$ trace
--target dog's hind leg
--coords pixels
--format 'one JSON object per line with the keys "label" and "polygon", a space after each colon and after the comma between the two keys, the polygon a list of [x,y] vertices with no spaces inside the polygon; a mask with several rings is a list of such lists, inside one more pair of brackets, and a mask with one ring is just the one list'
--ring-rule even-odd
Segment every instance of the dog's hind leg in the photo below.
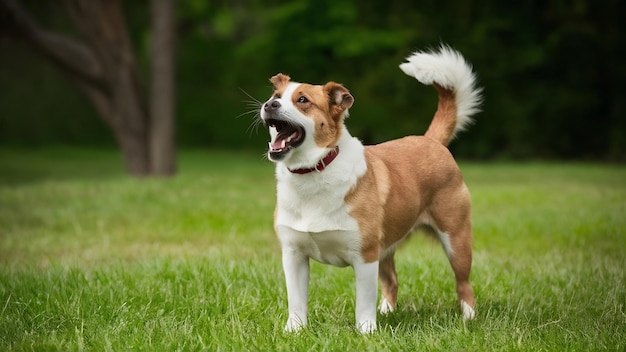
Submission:
{"label": "dog's hind leg", "polygon": [[384,314],[392,312],[395,310],[397,302],[397,293],[398,287],[397,274],[395,268],[394,252],[390,252],[386,257],[382,258],[379,264],[379,279],[381,283],[382,293],[382,297],[379,308],[380,313]]}
{"label": "dog's hind leg", "polygon": [[469,280],[472,262],[471,235],[471,230],[469,224],[462,232],[451,238],[451,245],[455,252],[449,258],[456,279],[457,293],[463,316],[463,320],[473,319],[475,316],[474,308],[475,304],[474,293],[471,284]]}
{"label": "dog's hind leg", "polygon": [[475,303],[473,290],[469,280],[472,262],[472,240],[471,217],[471,207],[469,203],[469,196],[460,198],[455,206],[451,206],[450,202],[446,201],[437,204],[435,209],[440,211],[433,211],[431,215],[434,222],[430,224],[440,240],[448,258],[454,273],[456,281],[457,293],[464,321],[475,318]]}
{"label": "dog's hind leg", "polygon": [[464,321],[475,318],[475,313],[474,309],[475,303],[473,290],[469,280],[472,262],[472,244],[471,223],[468,217],[457,226],[452,227],[449,233],[446,232],[436,231],[441,241],[455,275],[457,289],[457,293]]}

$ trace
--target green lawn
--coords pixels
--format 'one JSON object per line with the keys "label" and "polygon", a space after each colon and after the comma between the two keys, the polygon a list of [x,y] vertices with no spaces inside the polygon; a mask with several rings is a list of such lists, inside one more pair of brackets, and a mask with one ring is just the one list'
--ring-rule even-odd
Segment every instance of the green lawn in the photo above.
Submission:
{"label": "green lawn", "polygon": [[398,312],[379,318],[379,332],[361,337],[354,329],[354,287],[352,270],[312,264],[309,328],[295,336],[282,333],[287,311],[279,248],[272,229],[274,194],[273,166],[257,152],[187,151],[180,153],[180,174],[173,179],[132,179],[124,175],[118,155],[113,151],[56,148],[29,151],[0,149],[0,350],[112,350],[304,351],[503,350],[549,351],[626,350],[626,166],[592,164],[508,163],[460,163],[473,197],[475,258],[472,276],[477,298],[477,319],[464,326],[459,315],[451,270],[439,245],[422,236],[415,236],[397,254],[400,284]]}

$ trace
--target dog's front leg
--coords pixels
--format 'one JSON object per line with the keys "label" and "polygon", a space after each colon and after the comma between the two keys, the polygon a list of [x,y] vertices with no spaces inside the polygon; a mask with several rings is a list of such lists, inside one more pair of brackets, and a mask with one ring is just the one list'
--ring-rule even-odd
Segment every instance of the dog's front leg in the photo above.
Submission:
{"label": "dog's front leg", "polygon": [[282,262],[286,283],[288,298],[288,305],[289,315],[288,320],[284,328],[286,332],[297,332],[307,325],[308,303],[309,264],[309,258],[298,250],[285,246],[282,250]]}
{"label": "dog's front leg", "polygon": [[356,326],[359,331],[364,334],[370,333],[375,331],[377,327],[376,320],[377,289],[378,271],[379,261],[369,263],[358,263],[353,265],[356,279]]}

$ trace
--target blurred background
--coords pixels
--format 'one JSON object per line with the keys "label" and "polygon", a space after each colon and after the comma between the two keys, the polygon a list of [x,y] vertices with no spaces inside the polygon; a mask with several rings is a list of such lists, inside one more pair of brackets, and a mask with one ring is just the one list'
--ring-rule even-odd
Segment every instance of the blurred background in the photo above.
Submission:
{"label": "blurred background", "polygon": [[[626,2],[619,0],[544,0],[504,1],[306,0],[283,1],[271,0],[151,0],[118,1],[97,0],[36,1],[0,0],[0,146],[19,147],[58,145],[120,148],[125,157],[127,170],[133,174],[174,173],[176,148],[248,149],[262,154],[268,138],[265,129],[252,126],[260,103],[272,93],[268,78],[280,71],[290,75],[293,80],[312,83],[340,82],[350,89],[356,100],[347,123],[353,135],[370,144],[425,131],[436,108],[436,92],[403,74],[397,67],[412,51],[433,48],[444,42],[459,50],[474,67],[484,91],[484,106],[474,125],[451,146],[456,157],[468,159],[537,159],[626,161],[626,102],[625,25]],[[154,171],[155,155],[166,159],[166,166]]]}

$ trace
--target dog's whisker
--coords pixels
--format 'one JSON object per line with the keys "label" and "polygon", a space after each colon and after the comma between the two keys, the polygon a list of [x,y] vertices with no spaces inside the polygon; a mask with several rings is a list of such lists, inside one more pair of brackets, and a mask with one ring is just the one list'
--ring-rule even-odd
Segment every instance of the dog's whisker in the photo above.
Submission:
{"label": "dog's whisker", "polygon": [[246,104],[250,108],[260,109],[263,104],[263,102],[253,96],[244,90],[240,88],[239,88],[242,93],[246,95],[246,96],[250,99],[241,101]]}
{"label": "dog's whisker", "polygon": [[259,111],[255,109],[253,110],[245,111],[235,117],[237,119],[243,116],[250,115],[254,115],[253,118],[258,118],[259,112]]}
{"label": "dog's whisker", "polygon": [[248,93],[244,90],[240,88],[240,91],[246,95],[246,96],[251,99],[246,101],[246,102],[250,102],[255,104],[259,106],[259,108],[262,104],[262,102],[254,97],[250,94]]}
{"label": "dog's whisker", "polygon": [[250,99],[241,101],[250,109],[247,111],[245,111],[235,117],[236,119],[240,118],[244,116],[252,116],[252,122],[248,127],[246,131],[251,137],[253,133],[258,133],[258,129],[262,122],[260,115],[260,110],[263,104],[263,102],[253,96],[241,88],[239,88],[242,93],[246,95]]}
{"label": "dog's whisker", "polygon": [[256,118],[258,119],[253,120],[246,132],[249,133],[249,134],[251,137],[253,133],[258,133],[259,126],[263,123],[262,122],[260,118]]}

